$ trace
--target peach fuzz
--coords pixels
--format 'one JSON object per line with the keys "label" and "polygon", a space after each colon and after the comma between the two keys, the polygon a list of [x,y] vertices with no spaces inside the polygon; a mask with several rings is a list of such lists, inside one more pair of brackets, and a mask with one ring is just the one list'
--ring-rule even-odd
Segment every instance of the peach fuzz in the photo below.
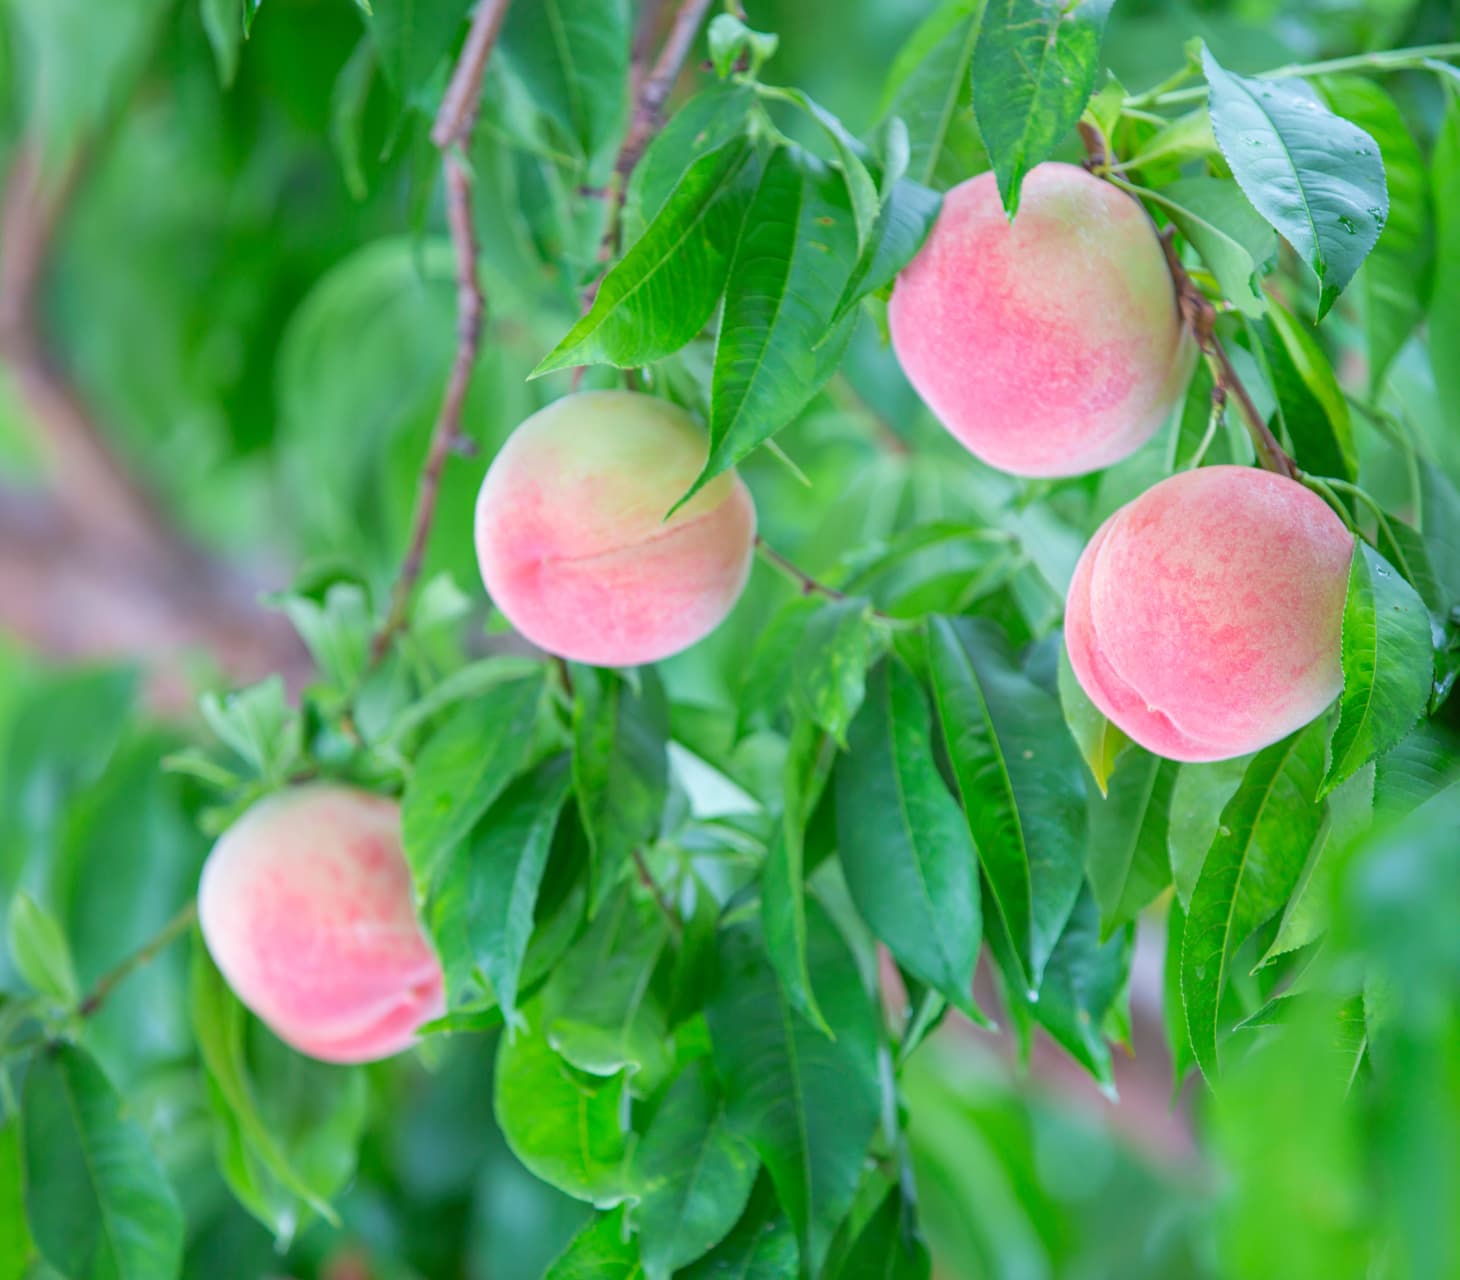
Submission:
{"label": "peach fuzz", "polygon": [[1321,714],[1341,690],[1341,624],[1354,539],[1336,514],[1312,492],[1285,477],[1247,467],[1216,466],[1175,474],[1111,515],[1081,554],[1068,594],[1064,635],[1073,669],[1083,689],[1107,717],[1141,746],[1170,759],[1197,763],[1244,755],[1279,740]]}
{"label": "peach fuzz", "polygon": [[481,487],[476,509],[475,534],[478,561],[487,593],[513,626],[536,645],[554,655],[599,666],[623,666],[652,662],[683,650],[715,629],[729,612],[746,583],[753,551],[756,513],[748,490],[732,471],[718,476],[666,521],[664,516],[698,476],[707,455],[707,436],[686,411],[666,401],[639,393],[595,391],[565,396],[522,422],[496,456]]}
{"label": "peach fuzz", "polygon": [[283,1040],[314,1059],[345,1063],[372,1061],[409,1048],[419,1026],[445,1010],[441,967],[415,917],[411,881],[401,844],[399,807],[393,801],[345,786],[315,783],[278,793],[255,804],[219,838],[204,868],[199,891],[199,923],[210,954],[237,997]]}
{"label": "peach fuzz", "polygon": [[1018,214],[1011,225],[1002,207],[992,172],[972,178],[947,192],[938,220],[923,247],[897,280],[888,310],[892,345],[914,388],[949,431],[980,459],[1009,473],[1030,476],[1071,476],[1107,466],[1138,450],[1167,419],[1190,377],[1196,353],[1180,319],[1175,291],[1155,229],[1138,202],[1074,165],[1050,162],[1037,165],[1025,179]]}

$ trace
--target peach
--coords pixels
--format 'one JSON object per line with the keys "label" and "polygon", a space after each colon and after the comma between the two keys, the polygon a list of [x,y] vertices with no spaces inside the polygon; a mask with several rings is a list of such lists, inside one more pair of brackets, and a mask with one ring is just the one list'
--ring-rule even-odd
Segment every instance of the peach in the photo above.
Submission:
{"label": "peach", "polygon": [[639,393],[595,391],[566,396],[523,421],[496,456],[483,482],[476,507],[475,536],[479,566],[489,596],[518,631],[541,648],[557,656],[601,666],[625,666],[655,661],[684,649],[715,629],[732,608],[747,580],[754,543],[755,510],[747,488],[733,472],[721,473],[666,521],[666,513],[696,479],[707,456],[707,437],[687,412],[666,401]]}
{"label": "peach", "polygon": [[199,892],[199,924],[212,957],[236,995],[282,1039],[306,1055],[332,1062],[365,1062],[394,1054],[412,1045],[418,1026],[445,1010],[440,964],[416,920],[410,876],[401,845],[399,805],[388,799],[341,785],[312,784],[277,793],[253,805],[217,842],[204,867]]}
{"label": "peach", "polygon": [[950,190],[927,242],[896,282],[888,313],[893,347],[907,378],[950,432],[981,460],[1010,473],[1031,476],[1068,476],[1106,467],[1140,448],[1166,420],[1189,379],[1196,353],[1182,323],[1169,271],[1154,227],[1138,202],[1072,164],[1045,162],[1025,178],[1018,215],[1011,225],[1002,207],[993,173],[984,173]]}
{"label": "peach", "polygon": [[1353,538],[1331,507],[1299,483],[1271,473],[1238,466],[1212,466],[1178,474],[1159,483],[1111,516],[1094,535],[1077,564],[1066,605],[1065,638],[1073,669],[1084,691],[1108,718],[1139,744],[1164,757],[1194,763],[1244,755],[1279,740],[1319,715],[1341,691],[1340,640]]}

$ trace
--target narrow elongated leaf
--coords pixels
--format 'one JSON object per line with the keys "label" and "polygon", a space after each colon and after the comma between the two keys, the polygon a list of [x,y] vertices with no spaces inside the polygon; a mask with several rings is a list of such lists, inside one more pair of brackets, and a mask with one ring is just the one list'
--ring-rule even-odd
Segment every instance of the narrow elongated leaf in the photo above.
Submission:
{"label": "narrow elongated leaf", "polygon": [[27,1213],[30,1231],[42,1258],[64,1276],[109,1277],[119,1280],[169,1280],[180,1273],[184,1221],[176,1197],[139,1126],[125,1115],[123,1101],[94,1060],[80,1048],[63,1044],[40,1055],[27,1072],[22,1104]]}
{"label": "narrow elongated leaf", "polygon": [[1094,91],[1104,30],[1113,0],[987,0],[972,57],[972,95],[977,126],[995,171],[1003,204],[1011,219],[1017,214],[1021,182],[1033,167],[1048,158],[1075,125]]}
{"label": "narrow elongated leaf", "polygon": [[1236,792],[1253,758],[1249,756],[1203,764],[1186,764],[1179,767],[1172,797],[1168,838],[1174,885],[1183,909],[1189,909],[1190,898],[1207,853],[1215,839],[1223,810]]}
{"label": "narrow elongated leaf", "polygon": [[490,805],[525,764],[533,739],[533,728],[545,687],[540,675],[495,686],[481,696],[458,707],[426,743],[417,758],[402,800],[403,843],[418,895],[424,901],[433,890],[445,859],[452,855]]}
{"label": "narrow elongated leaf", "polygon": [[220,83],[226,87],[231,85],[236,75],[244,31],[244,16],[246,0],[201,0],[202,23],[217,62]]}
{"label": "narrow elongated leaf", "polygon": [[1460,91],[1447,93],[1447,107],[1437,130],[1431,161],[1431,191],[1435,220],[1435,259],[1431,301],[1428,316],[1430,362],[1442,411],[1451,433],[1460,432],[1460,309],[1453,305],[1454,298],[1460,295]]}
{"label": "narrow elongated leaf", "polygon": [[729,1126],[717,1084],[707,1061],[702,1059],[685,1070],[667,1094],[634,1157],[635,1187],[641,1201],[636,1214],[645,1269],[650,1280],[660,1280],[704,1255],[729,1233],[747,1205],[759,1165],[752,1146]]}
{"label": "narrow elongated leaf", "polygon": [[1101,794],[1106,793],[1110,776],[1121,754],[1130,743],[1130,739],[1103,715],[1085,693],[1074,673],[1065,645],[1061,645],[1059,654],[1058,689],[1061,708],[1067,726]]}
{"label": "narrow elongated leaf", "polygon": [[509,6],[500,37],[501,53],[528,90],[533,103],[560,127],[582,157],[591,162],[620,132],[626,116],[630,34],[627,0],[538,0],[535,4]]}
{"label": "narrow elongated leaf", "polygon": [[1321,720],[1257,754],[1234,795],[1222,811],[1220,824],[1193,890],[1183,936],[1181,960],[1181,992],[1193,1054],[1207,1079],[1215,1079],[1218,1069],[1217,1038],[1218,1007],[1233,953],[1253,931],[1282,907],[1297,884],[1322,822],[1323,811],[1317,800],[1327,727]]}
{"label": "narrow elongated leaf", "polygon": [[1362,76],[1329,77],[1322,82],[1323,93],[1335,112],[1363,129],[1379,144],[1390,201],[1388,217],[1360,278],[1365,300],[1365,327],[1370,392],[1377,395],[1392,360],[1425,315],[1430,296],[1430,277],[1433,260],[1433,222],[1425,160],[1396,103],[1378,83]]}
{"label": "narrow elongated leaf", "polygon": [[12,898],[7,918],[7,937],[9,953],[17,971],[34,990],[64,1008],[73,1007],[79,998],[79,986],[70,949],[60,923],[26,891],[21,888]]}
{"label": "narrow elongated leaf", "polygon": [[698,335],[712,314],[722,293],[748,198],[737,186],[751,154],[749,140],[739,136],[694,160],[638,240],[603,280],[589,310],[534,370],[533,377],[576,364],[607,363],[625,368],[648,363],[674,352]]}
{"label": "narrow elongated leaf", "polygon": [[864,298],[892,284],[899,272],[913,259],[931,231],[941,207],[941,196],[923,184],[899,176],[888,185],[884,179],[884,190],[874,223],[829,321],[834,328]]}
{"label": "narrow elongated leaf", "polygon": [[629,240],[637,239],[646,224],[654,218],[692,164],[703,156],[742,135],[756,94],[749,86],[721,84],[696,93],[674,115],[652,141],[633,172],[626,193],[624,215]]}
{"label": "narrow elongated leaf", "polygon": [[1163,208],[1215,276],[1224,296],[1246,315],[1259,316],[1266,310],[1266,298],[1260,283],[1260,270],[1276,253],[1277,241],[1272,229],[1233,181],[1208,177],[1185,177],[1165,185],[1159,191],[1147,193],[1146,198]]}
{"label": "narrow elongated leaf", "polygon": [[1259,336],[1262,355],[1278,400],[1278,416],[1301,466],[1317,474],[1351,480],[1357,478],[1358,460],[1348,403],[1325,353],[1307,327],[1276,303],[1269,311],[1265,322],[1253,326]]}
{"label": "narrow elongated leaf", "polygon": [[658,835],[668,784],[667,742],[669,734],[668,706],[659,677],[652,668],[640,669],[633,684],[617,673],[575,665],[573,676],[574,785],[590,846],[590,911],[594,911],[615,883],[636,849],[650,844]]}
{"label": "narrow elongated leaf", "polygon": [[846,732],[865,695],[866,672],[874,656],[878,634],[869,600],[852,598],[826,604],[809,619],[794,658],[793,695],[798,709],[845,747]]}
{"label": "narrow elongated leaf", "polygon": [[973,122],[970,66],[978,30],[979,6],[977,0],[945,0],[912,34],[893,62],[883,96],[881,118],[904,120],[909,134],[909,174],[921,184],[945,188],[987,167],[987,159]]}
{"label": "narrow elongated leaf", "polygon": [[927,704],[917,682],[898,662],[888,661],[877,668],[869,679],[866,699],[850,732],[848,753],[839,759],[834,776],[839,850],[849,889],[860,913],[901,964],[960,1008],[971,1008],[971,981],[981,933],[976,850],[966,822],[940,777],[932,757],[931,724]]}
{"label": "narrow elongated leaf", "polygon": [[25,1213],[24,1166],[19,1120],[13,1116],[0,1125],[0,1276],[8,1280],[18,1280],[25,1275],[35,1251]]}
{"label": "narrow elongated leaf", "polygon": [[987,620],[938,618],[929,623],[929,661],[942,731],[974,843],[1029,988],[1038,989],[1043,968],[1073,906],[1082,881],[1086,816],[1084,775],[1073,742],[1065,732],[1059,703],[1019,670],[998,627]]}
{"label": "narrow elongated leaf", "polygon": [[1428,615],[1422,600],[1402,576],[1365,542],[1356,542],[1344,612],[1342,652],[1344,679],[1339,718],[1331,746],[1331,764],[1323,784],[1326,792],[1404,738],[1426,707],[1433,673],[1433,656]]}
{"label": "narrow elongated leaf", "polygon": [[817,1003],[807,967],[807,953],[804,851],[806,827],[827,779],[823,761],[825,738],[814,726],[804,720],[797,723],[789,743],[783,777],[783,812],[771,838],[761,876],[761,921],[767,952],[787,999],[803,1017],[830,1036],[831,1032]]}
{"label": "narrow elongated leaf", "polygon": [[857,257],[856,225],[845,184],[839,174],[795,147],[781,147],[768,160],[749,209],[730,270],[712,375],[709,456],[692,492],[733,465],[794,418],[837,367],[850,337],[851,321],[843,321],[840,331],[827,338],[832,316]]}
{"label": "narrow elongated leaf", "polygon": [[562,1253],[550,1265],[542,1280],[639,1280],[645,1273],[639,1254],[638,1243],[625,1220],[625,1210],[620,1208],[595,1215],[577,1234]]}
{"label": "narrow elongated leaf", "polygon": [[1224,70],[1207,49],[1203,48],[1203,66],[1210,88],[1209,109],[1217,142],[1236,179],[1255,208],[1288,241],[1317,276],[1320,286],[1318,316],[1325,315],[1376,243],[1388,216],[1389,200],[1378,144],[1362,129],[1327,110],[1303,84],[1240,77]]}
{"label": "narrow elongated leaf", "polygon": [[566,756],[555,758],[513,782],[489,809],[474,831],[466,848],[447,864],[431,910],[430,929],[441,957],[453,1004],[473,965],[481,967],[508,1022],[515,1023],[518,983],[531,934],[539,888],[559,816],[568,792],[569,764]]}
{"label": "narrow elongated leaf", "polygon": [[578,1071],[554,1051],[541,1031],[537,1008],[529,1005],[524,1012],[532,1030],[500,1040],[494,1078],[494,1105],[498,1125],[510,1149],[531,1172],[567,1194],[606,1209],[624,1198],[625,1135],[620,1120],[625,1084],[622,1074],[603,1079]]}
{"label": "narrow elongated leaf", "polygon": [[1107,796],[1090,798],[1088,847],[1086,861],[1090,882],[1100,913],[1102,938],[1130,921],[1172,883],[1168,843],[1171,804],[1179,766],[1142,750],[1128,751],[1113,775]]}
{"label": "narrow elongated leaf", "polygon": [[877,1060],[877,1016],[846,944],[823,911],[813,905],[808,912],[808,966],[834,1041],[802,1019],[785,1000],[755,928],[737,927],[722,932],[720,986],[706,1010],[716,1067],[724,1087],[731,1124],[751,1141],[774,1181],[780,1203],[794,1225],[808,1271],[818,1270],[831,1238],[853,1202],[867,1148],[877,1124],[881,1097]]}

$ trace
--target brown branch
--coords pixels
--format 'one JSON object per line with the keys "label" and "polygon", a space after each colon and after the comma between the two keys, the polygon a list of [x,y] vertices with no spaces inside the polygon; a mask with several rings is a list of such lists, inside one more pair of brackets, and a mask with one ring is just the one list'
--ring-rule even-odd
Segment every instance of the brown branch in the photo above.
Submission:
{"label": "brown branch", "polygon": [[483,76],[511,0],[481,0],[431,133],[432,140],[443,153],[447,219],[457,261],[457,347],[445,392],[419,481],[407,551],[395,582],[386,618],[372,641],[371,661],[379,661],[405,623],[412,592],[421,572],[433,524],[441,476],[447,457],[461,449],[461,415],[484,330],[485,302],[477,263],[478,249],[473,222],[471,177],[460,150],[469,140],[476,119]]}
{"label": "brown branch", "polygon": [[755,539],[755,548],[762,558],[796,585],[803,596],[819,595],[834,600],[848,599],[844,593],[821,582],[807,574],[786,557],[769,545],[758,533]]}

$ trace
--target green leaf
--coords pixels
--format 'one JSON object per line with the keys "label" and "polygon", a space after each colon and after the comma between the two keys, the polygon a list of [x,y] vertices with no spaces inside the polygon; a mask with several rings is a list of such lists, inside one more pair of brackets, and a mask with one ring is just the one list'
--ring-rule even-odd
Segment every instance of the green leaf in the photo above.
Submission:
{"label": "green leaf", "polygon": [[202,23],[217,62],[219,82],[226,87],[232,85],[236,75],[244,32],[244,20],[246,0],[201,0],[201,13]]}
{"label": "green leaf", "polygon": [[64,1276],[109,1277],[118,1280],[168,1280],[180,1273],[184,1222],[178,1201],[140,1127],[125,1114],[123,1101],[92,1058],[80,1048],[60,1044],[39,1055],[27,1073],[22,1101],[27,1216],[30,1230],[42,1258]]}
{"label": "green leaf", "polygon": [[494,800],[526,763],[545,686],[541,674],[491,687],[481,697],[461,705],[427,741],[416,760],[402,800],[403,844],[420,900],[430,900],[444,866]]}
{"label": "green leaf", "polygon": [[80,991],[70,948],[60,923],[25,890],[21,888],[12,898],[7,917],[7,937],[9,953],[16,969],[33,990],[65,1009],[72,1009],[79,1001]]}
{"label": "green leaf", "polygon": [[851,953],[826,914],[814,905],[808,912],[808,966],[822,1008],[836,1038],[832,1040],[800,1017],[785,999],[754,927],[734,927],[721,934],[721,976],[718,992],[706,1009],[716,1067],[725,1091],[730,1123],[751,1141],[774,1181],[779,1200],[795,1227],[808,1272],[816,1272],[834,1233],[852,1203],[882,1104],[877,1059],[878,1018]]}
{"label": "green leaf", "polygon": [[1389,200],[1378,146],[1366,132],[1322,107],[1304,84],[1246,78],[1225,71],[1205,47],[1202,64],[1210,87],[1209,108],[1217,141],[1239,185],[1258,212],[1286,239],[1317,276],[1320,286],[1318,317],[1325,315],[1375,244],[1388,216]]}
{"label": "green leaf", "polygon": [[27,1275],[28,1265],[34,1255],[34,1245],[25,1215],[24,1169],[20,1123],[16,1117],[12,1116],[0,1124],[0,1276],[7,1280],[19,1280]]}
{"label": "green leaf", "polygon": [[828,1035],[832,1034],[818,1006],[807,967],[807,933],[804,873],[805,829],[825,786],[824,735],[804,720],[797,722],[788,745],[783,778],[783,812],[773,831],[761,871],[761,920],[767,953],[788,1001],[805,1019]]}
{"label": "green leaf", "polygon": [[250,1208],[286,1243],[299,1224],[300,1212],[295,1202],[335,1225],[338,1221],[328,1199],[338,1187],[316,1186],[295,1164],[267,1120],[256,1094],[246,1055],[247,1015],[211,960],[199,938],[194,943],[189,995],[192,1026],[213,1096],[215,1114],[220,1121],[223,1144],[231,1159],[224,1164],[228,1179]]}
{"label": "green leaf", "polygon": [[541,1027],[549,1044],[575,1067],[598,1077],[626,1072],[639,1092],[651,1092],[670,1066],[666,1004],[655,984],[656,972],[669,941],[667,922],[657,907],[626,884],[605,904],[590,927],[555,968],[541,999]]}
{"label": "green leaf", "polygon": [[723,79],[730,76],[742,55],[749,58],[749,71],[753,76],[757,69],[775,53],[779,43],[778,36],[753,30],[732,13],[721,13],[711,21],[707,35],[711,59],[717,74]]}
{"label": "green leaf", "polygon": [[929,663],[943,737],[977,852],[1029,989],[1035,989],[1081,887],[1086,823],[1084,774],[1074,745],[1065,731],[1058,700],[1032,682],[1018,667],[998,626],[987,620],[934,618],[929,622]]}
{"label": "green leaf", "polygon": [[619,1207],[610,1212],[596,1214],[574,1237],[565,1250],[550,1265],[542,1280],[636,1280],[646,1274],[639,1256],[639,1246],[625,1220],[625,1210]]}
{"label": "green leaf", "polygon": [[1181,959],[1181,992],[1194,1057],[1207,1079],[1216,1079],[1218,1010],[1233,955],[1244,940],[1283,906],[1297,884],[1322,822],[1323,810],[1317,799],[1327,725],[1321,720],[1257,754],[1221,815],[1220,824],[1193,889],[1183,937]]}
{"label": "green leaf", "polygon": [[501,52],[526,89],[533,104],[553,120],[585,160],[591,162],[616,141],[627,117],[630,31],[627,0],[540,0],[536,3],[509,6],[501,34]]}
{"label": "green leaf", "polygon": [[299,716],[289,707],[282,677],[272,676],[257,684],[220,697],[211,691],[200,696],[199,708],[207,724],[218,737],[271,785],[281,785],[303,751]]}
{"label": "green leaf", "polygon": [[1160,191],[1144,192],[1145,198],[1165,209],[1183,236],[1190,242],[1215,277],[1224,296],[1245,315],[1258,316],[1265,312],[1267,304],[1260,282],[1261,268],[1276,256],[1277,239],[1268,223],[1253,207],[1238,185],[1230,180],[1201,176],[1182,178],[1163,186]]}
{"label": "green leaf", "polygon": [[658,674],[651,668],[640,669],[631,683],[618,673],[575,665],[573,670],[573,779],[580,811],[590,842],[590,911],[594,911],[619,878],[635,851],[650,845],[658,835],[668,787],[667,741],[669,734],[669,708]]}
{"label": "green leaf", "polygon": [[971,982],[981,934],[976,850],[967,824],[939,774],[932,756],[931,723],[924,694],[912,676],[897,661],[887,661],[872,672],[865,701],[849,734],[849,751],[838,760],[834,776],[839,850],[850,893],[862,917],[905,968],[940,992],[956,1007],[971,1010]]}
{"label": "green leaf", "polygon": [[624,226],[630,241],[641,235],[646,224],[654,218],[695,161],[743,135],[756,94],[748,85],[716,85],[694,95],[679,109],[649,145],[630,178],[625,199]]}
{"label": "green leaf", "polygon": [[470,965],[479,966],[491,984],[492,991],[509,1024],[516,1024],[516,1001],[523,962],[533,930],[537,898],[559,816],[567,797],[570,775],[568,758],[560,755],[512,782],[490,807],[474,831],[465,849],[445,865],[431,911],[430,932],[441,956],[452,1003],[456,1004]]}
{"label": "green leaf", "polygon": [[377,50],[368,35],[360,40],[354,52],[337,75],[331,94],[330,113],[330,139],[339,161],[345,185],[355,200],[362,201],[369,195],[362,154],[362,137],[367,106],[377,67]]}
{"label": "green leaf", "polygon": [[1299,322],[1280,305],[1273,304],[1265,321],[1255,325],[1260,338],[1262,354],[1278,400],[1278,416],[1301,466],[1315,474],[1355,480],[1358,470],[1358,457],[1348,403],[1325,353],[1312,334],[1311,328]]}
{"label": "green leaf", "polygon": [[1097,708],[1080,685],[1071,665],[1066,647],[1061,643],[1059,654],[1058,689],[1061,709],[1067,726],[1099,790],[1105,795],[1112,770],[1131,740]]}
{"label": "green leaf", "polygon": [[365,592],[357,583],[341,581],[329,585],[322,601],[294,593],[283,593],[269,601],[283,610],[307,647],[323,678],[338,690],[352,691],[367,672],[374,622]]}
{"label": "green leaf", "polygon": [[900,1189],[895,1186],[888,1193],[860,1231],[835,1274],[835,1280],[927,1280],[931,1273],[931,1259],[926,1247],[915,1232],[915,1207],[905,1199]]}
{"label": "green leaf", "polygon": [[1162,1016],[1172,1063],[1172,1104],[1179,1098],[1187,1075],[1195,1064],[1182,996],[1181,981],[1181,956],[1185,925],[1185,917],[1180,900],[1174,900],[1169,903],[1162,977]]}
{"label": "green leaf", "polygon": [[1360,278],[1365,302],[1365,327],[1370,394],[1377,395],[1394,358],[1424,317],[1429,300],[1434,247],[1427,164],[1399,109],[1388,93],[1371,79],[1355,76],[1325,78],[1321,86],[1330,106],[1340,115],[1361,128],[1379,144],[1390,202],[1388,217]]}
{"label": "green leaf", "polygon": [[1206,855],[1217,833],[1223,810],[1237,790],[1253,757],[1249,755],[1210,763],[1180,765],[1172,797],[1168,837],[1173,878],[1177,896],[1184,910],[1189,908],[1190,898]]}
{"label": "green leaf", "polygon": [[808,621],[794,657],[793,697],[796,708],[844,747],[846,743],[846,733],[865,695],[866,671],[875,656],[879,635],[869,600],[854,598],[834,601],[817,610]]}
{"label": "green leaf", "polygon": [[734,1229],[710,1254],[682,1272],[680,1280],[796,1280],[800,1275],[799,1252],[795,1233],[778,1205],[770,1184],[764,1177],[758,1183],[749,1205]]}
{"label": "green leaf", "polygon": [[[887,287],[915,256],[931,231],[941,207],[941,196],[924,185],[898,175],[889,180],[885,174],[880,204],[873,224],[831,317],[831,327],[838,325],[862,299]],[[906,127],[895,117],[891,125],[906,134]],[[888,175],[894,173],[889,162]]]}
{"label": "green leaf", "polygon": [[712,315],[723,291],[748,198],[739,181],[752,153],[748,139],[738,136],[694,160],[640,237],[602,281],[590,309],[533,371],[533,377],[577,364],[604,363],[627,367],[650,363],[679,349],[698,335]]}
{"label": "green leaf", "polygon": [[442,63],[472,8],[468,0],[372,0],[367,26],[378,53],[380,65],[388,82],[405,103],[412,104]]}
{"label": "green leaf", "polygon": [[1460,293],[1460,92],[1447,93],[1447,107],[1437,129],[1430,167],[1432,205],[1435,217],[1435,265],[1428,318],[1430,363],[1439,399],[1452,439],[1460,429],[1460,311],[1452,303]]}
{"label": "green leaf", "polygon": [[1101,1029],[1127,984],[1134,947],[1134,927],[1127,925],[1102,942],[1099,912],[1088,886],[1081,892],[1046,967],[1037,1001],[1032,1004],[1033,1015],[1042,1027],[1113,1096],[1114,1086],[1109,1046]]}
{"label": "green leaf", "polygon": [[987,159],[972,119],[970,65],[979,28],[978,0],[946,0],[917,28],[895,58],[887,80],[880,116],[884,120],[903,119],[909,134],[909,172],[919,183],[945,188],[987,167]]}
{"label": "green leaf", "polygon": [[1429,618],[1422,600],[1402,576],[1365,542],[1356,541],[1343,617],[1342,658],[1344,686],[1339,705],[1340,711],[1331,746],[1331,764],[1323,783],[1325,792],[1398,743],[1407,734],[1427,706],[1433,671]]}
{"label": "green leaf", "polygon": [[685,1069],[660,1105],[634,1156],[635,1185],[640,1199],[636,1215],[645,1270],[650,1280],[658,1280],[702,1257],[728,1234],[747,1205],[759,1165],[750,1143],[730,1128],[712,1070],[704,1059]]}
{"label": "green leaf", "polygon": [[1093,893],[1100,912],[1102,937],[1109,937],[1118,927],[1131,921],[1172,882],[1168,844],[1170,810],[1179,767],[1175,763],[1139,749],[1128,752],[1113,775],[1106,797],[1090,797],[1086,864]]}
{"label": "green leaf", "polygon": [[730,271],[712,372],[709,457],[690,494],[755,449],[794,418],[837,368],[852,333],[849,320],[829,336],[830,320],[857,256],[856,228],[845,185],[839,174],[796,147],[781,147],[771,155],[747,213]]}
{"label": "green leaf", "polygon": [[573,1197],[608,1209],[624,1198],[625,1135],[620,1120],[626,1084],[622,1074],[602,1079],[579,1071],[557,1054],[541,1032],[537,1008],[529,1006],[525,1014],[532,1030],[501,1039],[495,1064],[494,1097],[496,1120],[510,1149],[533,1174]]}
{"label": "green leaf", "polygon": [[1031,169],[1048,158],[1076,124],[1094,90],[1105,26],[1113,0],[987,0],[972,57],[973,106],[979,132],[995,170],[1001,199],[1011,220],[1017,212],[1022,181]]}

